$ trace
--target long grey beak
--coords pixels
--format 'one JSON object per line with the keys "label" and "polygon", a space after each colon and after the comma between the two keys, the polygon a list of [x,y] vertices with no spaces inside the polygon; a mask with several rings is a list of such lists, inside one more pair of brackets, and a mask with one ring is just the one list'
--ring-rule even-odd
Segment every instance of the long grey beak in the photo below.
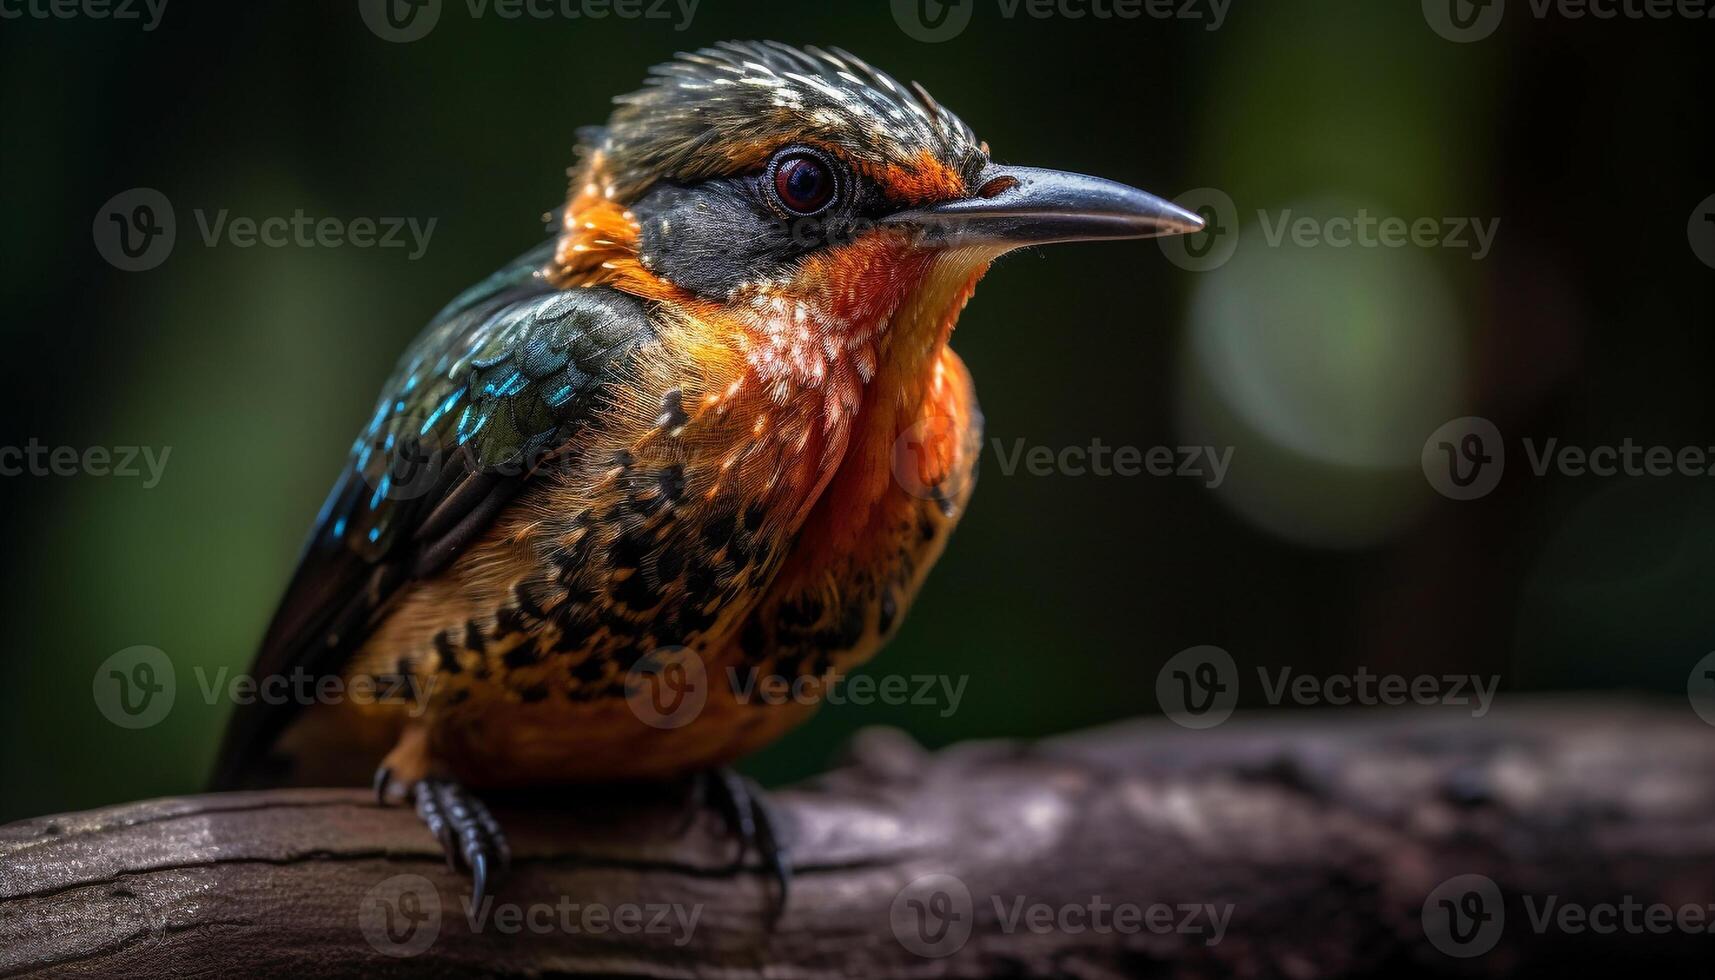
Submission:
{"label": "long grey beak", "polygon": [[1092,176],[1040,168],[991,166],[983,173],[983,192],[976,197],[935,204],[894,214],[887,221],[907,226],[937,244],[1021,246],[1073,241],[1147,238],[1201,231],[1205,223],[1200,216],[1163,199],[1124,184]]}

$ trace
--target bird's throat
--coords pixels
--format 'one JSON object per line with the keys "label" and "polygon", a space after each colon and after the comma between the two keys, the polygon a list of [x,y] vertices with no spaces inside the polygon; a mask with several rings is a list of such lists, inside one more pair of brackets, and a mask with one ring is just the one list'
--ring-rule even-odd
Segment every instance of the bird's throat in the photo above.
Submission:
{"label": "bird's throat", "polygon": [[[890,515],[889,501],[910,495],[902,480],[917,489],[953,474],[961,436],[968,426],[964,370],[949,346],[949,339],[963,309],[995,255],[989,252],[937,253],[881,330],[876,373],[861,389],[837,466],[819,488],[817,506],[802,529],[808,551],[857,552]],[[900,466],[912,470],[902,477]]]}
{"label": "bird's throat", "polygon": [[[563,288],[610,286],[657,304],[670,335],[667,344],[709,376],[691,411],[693,418],[754,420],[743,435],[749,442],[782,440],[799,458],[759,479],[775,487],[768,495],[787,512],[774,515],[789,527],[802,523],[820,498],[831,497],[837,509],[863,515],[889,490],[892,449],[902,434],[941,412],[948,339],[977,282],[1002,249],[924,249],[902,237],[878,230],[805,256],[788,277],[757,280],[720,299],[697,295],[657,276],[638,256],[635,217],[592,180],[575,191],[565,212],[558,254],[544,276]],[[938,456],[950,462],[955,448],[931,443],[919,447],[923,464],[933,470]],[[746,451],[747,463],[760,456]]]}

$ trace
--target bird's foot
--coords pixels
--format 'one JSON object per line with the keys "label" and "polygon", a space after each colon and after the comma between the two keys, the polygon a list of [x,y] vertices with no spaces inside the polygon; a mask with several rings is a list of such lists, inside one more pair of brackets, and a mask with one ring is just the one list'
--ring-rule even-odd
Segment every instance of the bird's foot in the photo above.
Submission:
{"label": "bird's foot", "polygon": [[[453,779],[426,777],[416,781],[409,791],[418,816],[441,844],[450,872],[468,871],[472,878],[472,905],[482,903],[492,876],[495,882],[509,868],[511,857],[510,846],[503,831],[484,803]],[[391,769],[384,764],[375,775],[374,785],[379,805],[387,805],[394,782]]]}
{"label": "bird's foot", "polygon": [[729,831],[738,841],[739,849],[729,870],[735,873],[742,868],[753,847],[779,890],[768,912],[768,926],[771,932],[777,925],[786,909],[792,872],[789,848],[782,841],[778,814],[759,786],[733,770],[724,768],[702,773],[694,791],[697,802],[707,801],[720,814]]}

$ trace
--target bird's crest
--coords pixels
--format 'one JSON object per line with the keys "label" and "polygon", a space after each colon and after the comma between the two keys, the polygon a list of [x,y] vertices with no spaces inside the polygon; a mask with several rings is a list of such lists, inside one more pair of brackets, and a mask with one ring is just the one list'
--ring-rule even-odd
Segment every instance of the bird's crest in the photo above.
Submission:
{"label": "bird's crest", "polygon": [[776,151],[789,144],[813,145],[836,155],[899,207],[968,196],[988,162],[988,151],[965,123],[916,84],[907,86],[842,49],[796,48],[776,42],[724,42],[654,66],[641,89],[619,97],[607,125],[581,130],[579,152],[566,207],[561,213],[562,236],[548,277],[559,286],[610,284],[641,298],[689,301],[690,296],[651,271],[637,248],[638,226],[630,206],[659,182],[686,184],[759,170]]}
{"label": "bird's crest", "polygon": [[783,142],[817,144],[842,156],[891,192],[930,199],[960,192],[987,160],[986,150],[965,123],[916,84],[907,86],[842,49],[798,48],[775,42],[725,42],[654,66],[641,90],[619,97],[608,125],[591,131],[582,148],[586,169],[593,162],[620,201],[631,200],[658,179],[690,182],[760,166]]}

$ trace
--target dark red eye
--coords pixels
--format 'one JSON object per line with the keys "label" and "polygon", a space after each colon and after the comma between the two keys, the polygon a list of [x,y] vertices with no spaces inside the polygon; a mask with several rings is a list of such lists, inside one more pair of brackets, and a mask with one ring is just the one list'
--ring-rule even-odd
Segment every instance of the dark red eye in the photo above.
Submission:
{"label": "dark red eye", "polygon": [[813,214],[827,206],[835,193],[835,178],[827,163],[809,152],[794,152],[782,157],[774,167],[773,183],[775,191],[782,204],[790,210],[803,215]]}

